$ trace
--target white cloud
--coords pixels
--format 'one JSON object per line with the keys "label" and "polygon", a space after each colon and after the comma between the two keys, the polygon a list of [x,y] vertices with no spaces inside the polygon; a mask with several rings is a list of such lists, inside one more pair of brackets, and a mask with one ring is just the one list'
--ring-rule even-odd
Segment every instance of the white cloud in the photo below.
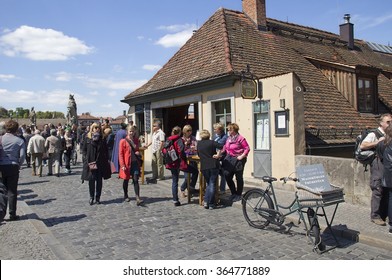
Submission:
{"label": "white cloud", "polygon": [[55,74],[55,80],[58,81],[63,82],[67,82],[71,81],[72,77],[72,74],[65,72],[60,72]]}
{"label": "white cloud", "polygon": [[84,81],[87,87],[92,88],[101,88],[115,90],[124,90],[131,91],[139,87],[147,82],[147,80],[120,81],[116,81],[108,79],[86,78],[85,77]]}
{"label": "white cloud", "polygon": [[0,89],[0,99],[5,103],[14,103],[19,104],[21,103],[33,106],[36,104],[44,105],[50,107],[61,106],[65,112],[67,107],[68,102],[68,98],[70,94],[74,94],[76,100],[78,105],[89,104],[96,102],[95,98],[89,98],[85,96],[80,94],[76,94],[69,90],[38,91],[25,91],[27,90],[10,91],[6,89]]}
{"label": "white cloud", "polygon": [[171,32],[175,32],[177,33],[169,34],[165,35],[159,39],[155,44],[160,45],[166,48],[175,47],[180,47],[192,36],[193,32],[196,28],[196,25],[193,25],[187,24],[185,25],[160,26],[159,29],[164,30]]}
{"label": "white cloud", "polygon": [[156,65],[146,64],[145,66],[144,64],[142,68],[145,70],[152,71],[156,71],[162,68],[162,66],[160,65]]}
{"label": "white cloud", "polygon": [[117,96],[117,92],[113,91],[112,91],[107,94],[109,97],[113,97]]}
{"label": "white cloud", "polygon": [[164,30],[169,32],[172,33],[180,32],[186,30],[194,30],[196,29],[196,25],[192,24],[185,24],[181,25],[177,25],[161,26],[158,27],[159,30]]}
{"label": "white cloud", "polygon": [[89,91],[89,95],[94,96],[99,96],[99,92],[95,91],[91,91],[90,93]]}
{"label": "white cloud", "polygon": [[47,78],[57,81],[64,82],[68,82],[72,80],[77,80],[82,82],[86,87],[95,89],[99,89],[122,90],[131,91],[141,86],[147,82],[147,79],[139,80],[125,80],[123,81],[108,79],[93,78],[85,75],[86,74],[76,74],[65,72],[59,72],[52,75],[52,76],[48,75]]}
{"label": "white cloud", "polygon": [[0,37],[0,50],[4,55],[12,57],[19,56],[38,61],[62,61],[67,60],[77,55],[86,55],[92,52],[93,48],[88,46],[83,42],[76,38],[67,36],[61,32],[51,29],[44,29],[32,27],[24,25],[12,32],[7,33]]}
{"label": "white cloud", "polygon": [[[94,116],[107,116],[116,117],[122,114],[123,110],[128,110],[128,105],[120,102],[117,98],[111,99],[104,95],[96,91],[81,94],[68,90],[38,91],[28,91],[24,90],[12,91],[0,88],[0,94],[1,106],[9,110],[17,107],[30,108],[34,106],[36,111],[56,111],[65,113],[66,115],[69,96],[70,94],[74,95],[77,105],[78,114],[85,112],[90,112]],[[105,102],[101,101],[103,100],[108,100]]]}
{"label": "white cloud", "polygon": [[113,107],[113,104],[105,104],[101,105],[102,108],[106,108],[109,109]]}
{"label": "white cloud", "polygon": [[389,13],[382,16],[372,17],[360,15],[353,15],[352,18],[351,22],[355,22],[355,26],[359,26],[360,31],[361,30],[372,28],[383,24],[387,22],[392,20],[392,12]]}
{"label": "white cloud", "polygon": [[12,79],[15,79],[16,77],[15,75],[5,74],[0,74],[0,80],[6,82]]}

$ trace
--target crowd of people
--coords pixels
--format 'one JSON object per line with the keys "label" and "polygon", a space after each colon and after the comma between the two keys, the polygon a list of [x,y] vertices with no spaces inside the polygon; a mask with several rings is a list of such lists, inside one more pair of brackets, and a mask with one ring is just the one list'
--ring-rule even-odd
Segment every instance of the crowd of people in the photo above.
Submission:
{"label": "crowd of people", "polygon": [[[239,133],[239,126],[235,123],[227,124],[227,134],[224,125],[219,123],[214,124],[214,136],[206,129],[200,130],[200,139],[197,140],[190,125],[186,125],[182,128],[178,126],[173,127],[167,139],[159,120],[153,123],[151,142],[141,145],[137,128],[132,124],[122,124],[121,129],[114,134],[108,122],[92,124],[86,127],[64,127],[60,125],[46,124],[41,131],[36,127],[19,126],[15,120],[10,120],[0,125],[0,216],[2,220],[5,215],[4,205],[8,205],[9,221],[20,219],[16,212],[19,171],[25,160],[27,168],[31,168],[32,176],[43,176],[43,166],[47,166],[47,176],[58,176],[72,173],[70,161],[73,152],[78,145],[82,158],[83,168],[81,178],[82,182],[88,181],[90,205],[101,203],[103,180],[111,178],[113,173],[118,173],[118,178],[122,179],[123,198],[125,202],[130,202],[128,191],[129,180],[132,180],[136,204],[140,207],[144,202],[141,198],[139,180],[143,161],[140,151],[148,149],[151,145],[152,158],[151,163],[152,177],[149,181],[164,180],[164,168],[170,170],[172,183],[172,199],[175,207],[181,205],[179,197],[186,197],[197,191],[196,186],[199,170],[194,161],[190,161],[189,157],[197,155],[200,161],[200,170],[206,182],[206,189],[204,199],[204,208],[215,209],[215,185],[219,177],[219,190],[221,194],[226,192],[226,184],[230,191],[230,199],[234,202],[241,199],[244,185],[243,173],[250,149],[246,139]],[[385,226],[388,217],[389,233],[392,232],[392,114],[382,114],[379,120],[379,128],[368,134],[361,144],[361,149],[366,150],[373,149],[377,150],[377,156],[370,166],[370,175],[371,203],[370,220],[377,225]],[[163,162],[163,152],[171,149],[175,156],[170,162]],[[180,173],[183,172],[184,180],[179,187]],[[169,142],[173,148],[165,146]]]}
{"label": "crowd of people", "polygon": [[[128,192],[129,181],[132,180],[136,205],[141,206],[144,202],[141,198],[139,180],[143,161],[140,151],[152,147],[152,158],[151,163],[152,177],[149,181],[164,180],[164,168],[169,169],[172,176],[172,190],[173,202],[175,206],[180,206],[179,196],[184,197],[192,194],[186,191],[197,192],[196,187],[199,171],[195,162],[189,161],[188,157],[198,155],[200,159],[200,169],[207,182],[204,203],[205,209],[215,209],[215,182],[220,175],[220,192],[224,194],[226,182],[231,192],[230,200],[236,201],[240,198],[243,188],[243,172],[249,150],[249,146],[245,139],[238,133],[239,127],[235,124],[228,124],[228,135],[222,124],[214,124],[215,136],[212,140],[209,130],[201,130],[200,135],[201,141],[196,141],[191,125],[186,125],[182,128],[175,126],[172,130],[172,135],[167,138],[162,130],[162,124],[158,121],[153,124],[151,142],[142,145],[139,141],[139,134],[136,127],[132,124],[122,124],[120,129],[114,134],[108,122],[98,123],[93,123],[87,127],[74,125],[70,127],[48,124],[41,130],[34,126],[28,127],[24,125],[20,126],[16,121],[10,120],[2,125],[3,129],[0,133],[0,183],[7,194],[1,203],[7,202],[9,210],[9,220],[16,220],[20,217],[16,214],[17,190],[19,174],[22,164],[26,163],[27,168],[31,168],[32,176],[42,177],[45,165],[47,169],[46,176],[54,176],[58,177],[72,173],[70,161],[74,150],[78,148],[82,156],[82,168],[81,181],[88,181],[89,199],[89,205],[100,204],[103,184],[103,180],[111,178],[113,173],[118,173],[118,178],[122,179],[123,198],[126,203],[131,201]],[[163,163],[163,147],[166,140],[172,140],[177,159],[169,163]],[[184,180],[180,186],[180,194],[178,189],[181,171],[184,175]],[[190,177],[190,187],[188,190],[188,173]],[[235,174],[237,184],[232,181]]]}
{"label": "crowd of people", "polygon": [[[190,125],[186,125],[182,128],[178,126],[172,128],[171,135],[167,138],[167,142],[172,144],[172,148],[168,147],[163,148],[165,143],[165,135],[161,128],[161,122],[155,122],[153,125],[154,130],[151,142],[144,147],[153,146],[153,161],[152,159],[153,180],[162,180],[161,174],[163,174],[163,162],[162,151],[172,149],[175,153],[175,160],[165,163],[165,167],[171,172],[172,182],[172,197],[174,206],[181,206],[178,191],[180,172],[184,173],[184,180],[180,187],[180,193],[181,197],[185,197],[197,191],[196,186],[199,172],[196,161],[188,160],[191,156],[198,155],[200,160],[200,170],[206,181],[206,189],[204,199],[204,207],[207,209],[215,209],[215,183],[220,173],[220,194],[224,193],[226,181],[231,193],[230,200],[237,201],[241,199],[244,184],[243,177],[244,168],[250,148],[245,138],[239,134],[239,125],[232,123],[227,125],[228,134],[225,133],[223,124],[218,123],[214,125],[215,136],[211,140],[211,133],[205,129],[201,130],[200,135],[201,140],[197,140]],[[236,183],[232,180],[236,175]],[[190,177],[188,189],[188,176]],[[190,193],[186,193],[187,188]]]}

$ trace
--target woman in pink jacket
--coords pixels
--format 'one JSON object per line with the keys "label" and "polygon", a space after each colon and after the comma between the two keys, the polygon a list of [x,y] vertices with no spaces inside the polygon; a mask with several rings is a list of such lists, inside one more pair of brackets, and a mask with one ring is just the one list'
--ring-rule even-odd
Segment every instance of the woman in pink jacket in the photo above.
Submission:
{"label": "woman in pink jacket", "polygon": [[129,180],[132,178],[133,182],[136,201],[137,206],[139,206],[144,202],[140,198],[140,187],[138,182],[140,174],[140,166],[141,164],[139,158],[139,141],[137,137],[136,128],[133,126],[129,125],[127,129],[127,135],[125,139],[121,139],[119,146],[119,178],[123,179],[124,202],[129,202],[128,189]]}
{"label": "woman in pink jacket", "polygon": [[[225,178],[231,192],[230,198],[233,202],[241,199],[244,184],[243,175],[245,165],[250,148],[246,140],[243,136],[238,133],[239,127],[236,123],[232,123],[227,126],[229,135],[225,144],[221,152],[226,154],[222,164],[224,171]],[[236,187],[233,178],[234,174],[236,176],[237,188]]]}

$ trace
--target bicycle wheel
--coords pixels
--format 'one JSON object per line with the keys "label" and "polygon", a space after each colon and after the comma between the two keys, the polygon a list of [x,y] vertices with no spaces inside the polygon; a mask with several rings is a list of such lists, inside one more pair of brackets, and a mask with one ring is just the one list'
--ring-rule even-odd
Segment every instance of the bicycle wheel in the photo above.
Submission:
{"label": "bicycle wheel", "polygon": [[320,231],[320,227],[318,221],[317,216],[315,212],[312,208],[308,208],[307,213],[310,227],[310,231],[312,234],[314,238],[314,250],[319,249],[317,250],[324,251],[326,247],[325,244],[323,244],[321,237]]}
{"label": "bicycle wheel", "polygon": [[260,229],[262,229],[269,225],[270,221],[265,217],[269,217],[269,213],[263,212],[262,208],[274,209],[273,203],[270,196],[262,190],[258,189],[252,189],[245,193],[243,197],[242,204],[243,215],[250,226]]}

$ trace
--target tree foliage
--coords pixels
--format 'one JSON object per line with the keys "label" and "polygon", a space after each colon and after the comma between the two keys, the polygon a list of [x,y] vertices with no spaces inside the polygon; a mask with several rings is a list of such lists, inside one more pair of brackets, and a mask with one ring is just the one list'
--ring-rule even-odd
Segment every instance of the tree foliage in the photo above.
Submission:
{"label": "tree foliage", "polygon": [[[18,107],[13,110],[12,109],[8,110],[5,108],[0,106],[0,118],[7,118],[11,117],[17,119],[28,119],[30,114],[30,109],[26,109],[21,107]],[[55,111],[47,111],[43,112],[39,110],[36,114],[37,119],[55,119],[64,118],[65,120],[65,116],[64,113]]]}

